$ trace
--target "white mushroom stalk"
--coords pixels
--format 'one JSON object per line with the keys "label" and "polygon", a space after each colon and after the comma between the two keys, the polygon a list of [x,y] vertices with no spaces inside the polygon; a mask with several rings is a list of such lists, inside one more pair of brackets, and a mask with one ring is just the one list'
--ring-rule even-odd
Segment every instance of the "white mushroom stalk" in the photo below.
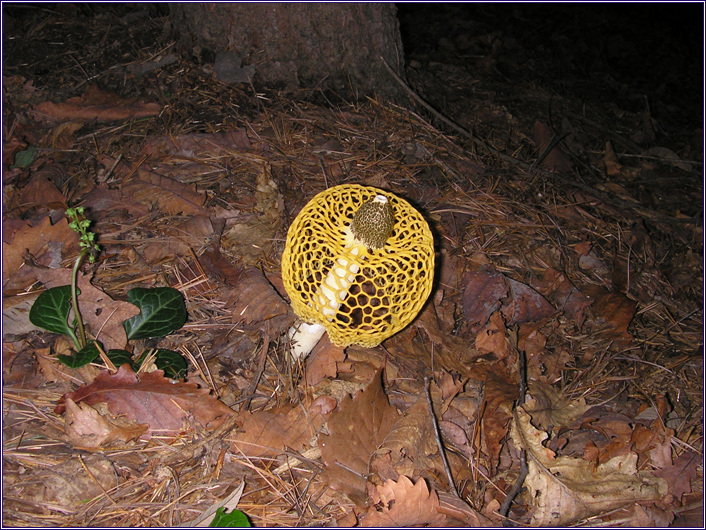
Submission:
{"label": "white mushroom stalk", "polygon": [[[345,229],[346,237],[343,252],[334,260],[334,264],[314,295],[316,302],[321,306],[324,317],[330,321],[335,318],[340,306],[346,299],[363,262],[370,249],[381,249],[392,233],[394,224],[394,218],[391,206],[386,196],[378,195],[362,205],[354,215],[352,222]],[[322,324],[301,322],[294,325],[288,332],[292,345],[291,354],[296,360],[306,357],[321,338],[326,329]]]}

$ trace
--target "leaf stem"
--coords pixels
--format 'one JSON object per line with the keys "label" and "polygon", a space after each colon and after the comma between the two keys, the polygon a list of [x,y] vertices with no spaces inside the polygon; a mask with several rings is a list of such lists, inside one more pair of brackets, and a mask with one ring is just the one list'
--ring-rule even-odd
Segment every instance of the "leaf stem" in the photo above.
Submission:
{"label": "leaf stem", "polygon": [[77,282],[78,276],[78,270],[84,258],[88,254],[88,249],[84,249],[79,255],[75,262],[72,274],[71,292],[72,300],[72,304],[75,320],[76,320],[79,334],[78,338],[74,335],[73,339],[77,344],[78,348],[81,349],[87,344],[84,325],[78,304]]}
{"label": "leaf stem", "polygon": [[73,341],[77,348],[77,350],[80,350],[81,348],[79,340],[76,335],[74,331],[70,329],[66,329],[70,337]]}

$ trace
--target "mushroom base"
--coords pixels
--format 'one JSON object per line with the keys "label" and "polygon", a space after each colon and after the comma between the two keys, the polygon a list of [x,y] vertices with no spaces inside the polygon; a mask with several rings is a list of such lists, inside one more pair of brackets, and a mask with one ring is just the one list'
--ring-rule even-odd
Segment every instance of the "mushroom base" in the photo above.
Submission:
{"label": "mushroom base", "polygon": [[305,322],[299,322],[290,328],[288,335],[292,344],[290,352],[295,361],[300,359],[304,359],[311,351],[321,338],[326,329],[320,324],[309,324]]}

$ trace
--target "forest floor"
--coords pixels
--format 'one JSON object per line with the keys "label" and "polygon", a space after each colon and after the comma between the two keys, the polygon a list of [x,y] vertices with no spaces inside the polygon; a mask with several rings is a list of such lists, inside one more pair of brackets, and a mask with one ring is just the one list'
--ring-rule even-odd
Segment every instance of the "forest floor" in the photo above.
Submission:
{"label": "forest floor", "polygon": [[[208,526],[217,508],[242,512],[255,526],[499,526],[703,526],[703,147],[701,63],[683,39],[661,47],[665,35],[621,27],[621,11],[605,17],[585,7],[508,6],[504,15],[489,5],[399,8],[408,64],[405,83],[417,95],[402,104],[373,98],[352,102],[317,89],[282,94],[252,85],[220,82],[213,65],[196,65],[177,56],[163,6],[29,4],[3,8],[3,524],[7,526]],[[292,362],[286,331],[296,321],[279,271],[289,225],[314,195],[338,184],[361,184],[386,190],[410,202],[428,221],[437,247],[433,290],[421,313],[410,325],[375,348],[334,346],[325,337],[305,361]],[[78,301],[89,332],[108,350],[128,350],[133,368],[111,366],[114,352],[81,366],[71,338],[37,328],[29,313],[41,294],[68,283],[81,246],[65,215],[67,207],[83,206],[100,248],[95,263],[81,263]],[[176,288],[189,315],[162,338],[141,338],[121,325],[135,314],[133,288]],[[155,360],[168,368],[186,360],[187,374],[177,383],[137,356],[155,349],[172,351]],[[55,303],[66,327],[68,296]],[[647,69],[642,45],[654,50]]]}

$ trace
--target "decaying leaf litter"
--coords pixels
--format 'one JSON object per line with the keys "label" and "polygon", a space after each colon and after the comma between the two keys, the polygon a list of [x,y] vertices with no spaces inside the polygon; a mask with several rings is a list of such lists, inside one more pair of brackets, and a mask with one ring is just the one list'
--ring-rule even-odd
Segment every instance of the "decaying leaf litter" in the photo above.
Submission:
{"label": "decaying leaf litter", "polygon": [[[490,81],[481,82],[475,100],[480,110],[472,138],[450,129],[416,100],[404,106],[378,100],[338,102],[332,109],[315,92],[284,96],[218,82],[208,70],[179,60],[158,62],[172,52],[167,42],[118,60],[94,46],[75,50],[80,63],[98,57],[105,63],[98,82],[85,83],[75,75],[24,77],[18,67],[5,72],[3,303],[4,450],[3,523],[15,526],[159,526],[189,523],[245,484],[238,506],[255,525],[500,525],[498,512],[526,460],[528,474],[506,517],[523,525],[664,525],[702,506],[702,225],[698,215],[701,164],[676,168],[683,161],[625,156],[618,131],[644,131],[628,112],[621,120],[587,107],[594,129],[577,127],[575,136],[540,159],[548,125],[534,115],[516,117],[483,95]],[[376,348],[320,343],[305,363],[293,365],[287,356],[286,331],[295,319],[284,294],[279,266],[288,226],[307,201],[328,186],[349,182],[384,188],[415,204],[433,228],[437,249],[436,279],[430,300],[414,323]],[[102,249],[97,265],[83,267],[84,277],[113,300],[124,300],[130,287],[171,286],[183,293],[189,316],[186,326],[157,344],[180,352],[190,361],[187,382],[172,384],[159,373],[110,373],[96,364],[72,371],[55,360],[67,342],[30,326],[26,314],[40,291],[71,267],[79,247],[63,216],[66,206],[79,203],[88,209]],[[660,203],[653,185],[673,177],[685,200]],[[108,303],[92,310],[91,333],[100,334],[112,311]],[[525,403],[519,404],[519,356],[525,356],[528,385]],[[159,27],[159,18],[137,22],[135,40]],[[454,483],[449,480],[434,432],[436,423]],[[105,31],[109,20],[98,17],[93,32]],[[578,113],[579,103],[565,99],[561,104]]]}

